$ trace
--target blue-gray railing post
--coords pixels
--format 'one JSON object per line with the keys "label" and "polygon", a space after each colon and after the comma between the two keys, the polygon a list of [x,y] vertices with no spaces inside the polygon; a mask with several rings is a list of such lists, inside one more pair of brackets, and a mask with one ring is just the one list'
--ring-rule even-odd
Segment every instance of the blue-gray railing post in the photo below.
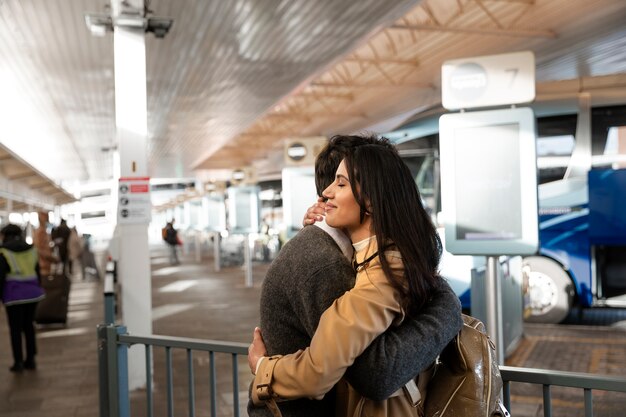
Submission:
{"label": "blue-gray railing post", "polygon": [[128,351],[129,345],[121,343],[117,343],[119,335],[127,335],[127,328],[124,326],[115,326],[116,336],[115,340],[117,344],[117,363],[118,387],[119,409],[119,417],[130,417],[129,381],[128,376]]}
{"label": "blue-gray railing post", "polygon": [[97,325],[97,349],[98,363],[99,385],[99,417],[109,417],[109,405],[107,384],[108,380],[106,361],[106,326],[102,325]]}
{"label": "blue-gray railing post", "polygon": [[118,335],[122,334],[126,334],[126,327],[122,326],[99,325],[97,329],[98,339],[98,345],[100,408],[100,417],[130,417],[130,409],[128,377],[128,345],[124,344],[118,344]]}
{"label": "blue-gray railing post", "polygon": [[97,329],[98,339],[99,382],[100,388],[100,417],[119,417],[119,399],[117,359],[117,334],[114,326],[99,325]]}

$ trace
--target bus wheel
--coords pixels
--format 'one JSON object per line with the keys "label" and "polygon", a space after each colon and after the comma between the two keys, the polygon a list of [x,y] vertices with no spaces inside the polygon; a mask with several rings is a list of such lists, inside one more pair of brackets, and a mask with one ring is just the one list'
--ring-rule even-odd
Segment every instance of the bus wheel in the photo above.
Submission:
{"label": "bus wheel", "polygon": [[524,258],[523,263],[525,285],[524,292],[524,301],[525,321],[536,323],[559,323],[567,317],[574,299],[574,289],[572,281],[566,271],[555,260],[540,256],[531,256]]}

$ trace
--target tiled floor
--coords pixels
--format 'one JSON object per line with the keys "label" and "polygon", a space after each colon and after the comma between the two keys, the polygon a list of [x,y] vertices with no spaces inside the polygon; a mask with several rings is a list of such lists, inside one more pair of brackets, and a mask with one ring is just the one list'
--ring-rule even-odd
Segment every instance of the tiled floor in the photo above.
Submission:
{"label": "tiled floor", "polygon": [[[0,417],[78,417],[99,415],[96,327],[103,319],[102,287],[99,281],[84,282],[75,279],[72,285],[68,326],[38,329],[38,370],[15,375],[9,372],[11,357],[4,308],[0,313]],[[152,251],[153,325],[155,334],[241,342],[249,343],[253,327],[257,324],[259,289],[268,264],[254,263],[254,287],[246,288],[244,271],[239,267],[229,267],[215,273],[210,258],[198,263],[185,256],[182,266],[170,267],[167,263],[167,253],[159,248]],[[558,326],[526,325],[524,338],[506,363],[511,365],[581,372],[589,372],[621,376],[626,375],[626,327],[621,325],[596,327],[575,325]],[[520,384],[513,387],[513,416],[543,416],[541,387]],[[583,417],[582,391],[553,389],[554,416]],[[595,417],[624,417],[626,406],[626,394],[599,392],[594,395]],[[197,416],[209,415],[208,398],[208,358],[197,354],[194,358],[197,385],[196,390]],[[179,370],[177,363],[185,358],[174,356],[174,396],[176,400],[175,415],[187,415],[185,370]],[[218,386],[218,416],[230,416],[233,399],[232,388],[226,380]],[[159,377],[155,377],[155,416],[166,416],[164,387],[158,383]],[[145,416],[145,393],[138,391],[131,394],[133,416]],[[240,402],[244,405],[247,394],[245,388],[249,379],[245,362],[240,362]],[[155,350],[155,375],[162,371],[163,355]]]}

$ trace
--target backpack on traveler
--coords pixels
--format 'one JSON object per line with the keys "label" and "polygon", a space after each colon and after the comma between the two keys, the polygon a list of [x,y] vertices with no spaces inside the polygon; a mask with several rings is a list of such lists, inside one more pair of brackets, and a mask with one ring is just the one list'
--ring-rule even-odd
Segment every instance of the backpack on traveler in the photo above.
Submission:
{"label": "backpack on traveler", "polygon": [[495,346],[486,333],[484,324],[480,320],[463,314],[464,324],[460,332],[444,349],[438,359],[434,373],[429,382],[424,396],[424,408],[426,417],[455,417],[459,416],[476,417],[511,416],[501,401],[500,395],[503,384],[498,365]]}

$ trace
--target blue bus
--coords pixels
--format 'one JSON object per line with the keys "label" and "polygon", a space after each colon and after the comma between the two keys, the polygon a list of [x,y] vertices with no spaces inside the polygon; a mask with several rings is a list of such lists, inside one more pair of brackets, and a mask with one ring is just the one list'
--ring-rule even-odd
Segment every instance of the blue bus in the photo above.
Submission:
{"label": "blue bus", "polygon": [[[540,248],[537,254],[523,258],[525,314],[528,322],[557,323],[566,318],[572,307],[611,306],[626,306],[626,105],[608,105],[588,108],[579,114],[577,103],[563,106],[536,106],[537,124],[537,165],[539,206],[538,211]],[[407,123],[386,135],[395,143],[414,174],[426,205],[438,223],[441,207],[438,152],[438,116],[444,112],[439,108],[429,115]],[[442,274],[447,277],[465,307],[469,309],[471,270],[485,260],[468,256],[455,256],[445,252],[442,262]]]}

